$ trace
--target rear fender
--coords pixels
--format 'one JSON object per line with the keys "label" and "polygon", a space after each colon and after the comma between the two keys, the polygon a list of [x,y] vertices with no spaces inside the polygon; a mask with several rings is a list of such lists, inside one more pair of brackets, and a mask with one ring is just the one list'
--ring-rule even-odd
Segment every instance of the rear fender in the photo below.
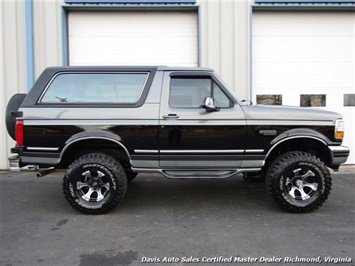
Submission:
{"label": "rear fender", "polygon": [[60,163],[65,153],[72,145],[81,141],[90,140],[103,140],[110,141],[118,145],[123,149],[130,161],[131,161],[130,154],[128,150],[122,143],[122,138],[119,136],[109,132],[80,132],[67,140],[64,147],[61,152],[59,160]]}

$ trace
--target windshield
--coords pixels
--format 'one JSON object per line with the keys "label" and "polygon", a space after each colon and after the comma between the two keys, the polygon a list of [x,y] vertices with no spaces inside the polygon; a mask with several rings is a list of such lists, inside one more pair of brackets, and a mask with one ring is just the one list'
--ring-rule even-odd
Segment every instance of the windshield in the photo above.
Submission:
{"label": "windshield", "polygon": [[240,98],[238,96],[234,90],[230,88],[230,86],[221,78],[220,77],[217,73],[214,73],[215,76],[218,80],[223,86],[224,88],[228,90],[228,91],[235,100],[240,104],[241,104]]}

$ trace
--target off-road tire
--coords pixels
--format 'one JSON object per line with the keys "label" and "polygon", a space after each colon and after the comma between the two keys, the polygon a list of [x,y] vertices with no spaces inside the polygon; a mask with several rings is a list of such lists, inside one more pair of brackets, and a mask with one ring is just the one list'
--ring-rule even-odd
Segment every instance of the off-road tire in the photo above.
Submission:
{"label": "off-road tire", "polygon": [[104,214],[110,211],[118,205],[123,199],[127,189],[127,178],[123,168],[119,162],[109,155],[101,153],[91,153],[82,156],[75,160],[68,168],[63,180],[63,190],[65,197],[71,206],[78,211],[85,214]]}
{"label": "off-road tire", "polygon": [[266,182],[269,193],[275,202],[285,210],[294,213],[305,213],[313,211],[320,207],[327,199],[330,192],[332,183],[330,174],[328,169],[322,161],[314,155],[305,152],[295,151],[293,152],[288,152],[276,158],[270,166],[266,176]]}

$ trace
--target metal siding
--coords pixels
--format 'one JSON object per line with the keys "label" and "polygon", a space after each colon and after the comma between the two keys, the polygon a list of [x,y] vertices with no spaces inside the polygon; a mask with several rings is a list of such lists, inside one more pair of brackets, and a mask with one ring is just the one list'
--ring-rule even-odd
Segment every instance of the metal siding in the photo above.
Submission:
{"label": "metal siding", "polygon": [[27,91],[26,84],[26,49],[25,26],[25,6],[24,2],[6,2],[0,1],[0,19],[1,23],[0,28],[1,33],[0,48],[1,65],[0,76],[0,91],[1,95],[0,112],[2,114],[0,120],[1,125],[0,136],[1,149],[0,154],[0,169],[4,169],[8,168],[7,158],[9,154],[10,148],[14,146],[14,141],[8,136],[5,125],[5,118],[4,116],[8,100],[12,97],[13,94]]}
{"label": "metal siding", "polygon": [[26,23],[26,58],[27,80],[27,91],[31,88],[34,83],[35,79],[34,74],[34,52],[33,31],[34,30],[33,23],[33,4],[32,0],[27,0],[25,3],[25,9],[26,15],[25,13]]}
{"label": "metal siding", "polygon": [[61,26],[61,6],[64,2],[60,0],[52,0],[50,1],[34,1],[33,5],[34,29],[34,43],[35,65],[35,77],[37,78],[47,66],[55,66],[62,65]]}
{"label": "metal siding", "polygon": [[201,7],[201,35],[202,45],[201,43],[202,66],[213,68],[239,96],[242,99],[249,99],[249,59],[250,51],[249,46],[250,6],[253,1],[243,0],[238,1],[220,0],[218,1],[198,1]]}

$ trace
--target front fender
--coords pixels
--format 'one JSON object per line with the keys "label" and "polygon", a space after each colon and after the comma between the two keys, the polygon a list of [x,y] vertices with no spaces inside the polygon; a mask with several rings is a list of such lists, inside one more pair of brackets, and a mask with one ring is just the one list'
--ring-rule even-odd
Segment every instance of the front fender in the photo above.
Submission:
{"label": "front fender", "polygon": [[296,128],[284,132],[281,134],[275,137],[270,143],[270,147],[272,147],[276,144],[277,145],[282,142],[286,140],[298,138],[309,138],[317,140],[321,142],[325,145],[333,144],[332,143],[332,142],[328,137],[321,133],[315,130],[307,128]]}

